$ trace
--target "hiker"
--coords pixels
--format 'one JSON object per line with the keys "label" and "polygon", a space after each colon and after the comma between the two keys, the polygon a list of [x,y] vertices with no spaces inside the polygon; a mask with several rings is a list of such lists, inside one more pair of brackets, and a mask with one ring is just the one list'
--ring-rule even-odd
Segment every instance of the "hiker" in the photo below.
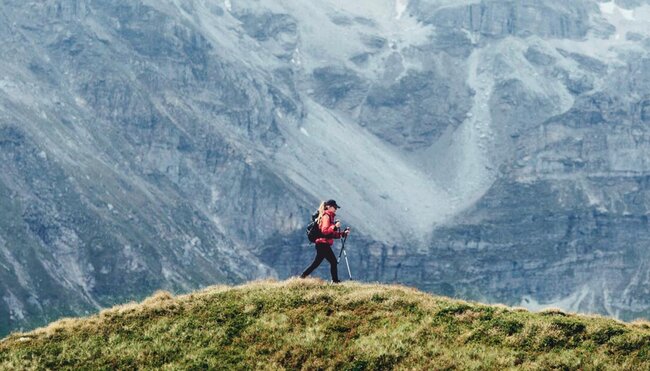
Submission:
{"label": "hiker", "polygon": [[335,219],[337,209],[341,208],[337,204],[335,200],[328,200],[320,204],[316,221],[323,237],[315,239],[316,256],[310,266],[301,274],[300,278],[305,278],[315,269],[320,265],[323,259],[327,259],[330,264],[332,282],[339,283],[337,268],[337,261],[334,253],[332,247],[334,240],[343,237],[347,237],[350,231],[349,227],[345,231],[340,231],[341,225],[340,221]]}

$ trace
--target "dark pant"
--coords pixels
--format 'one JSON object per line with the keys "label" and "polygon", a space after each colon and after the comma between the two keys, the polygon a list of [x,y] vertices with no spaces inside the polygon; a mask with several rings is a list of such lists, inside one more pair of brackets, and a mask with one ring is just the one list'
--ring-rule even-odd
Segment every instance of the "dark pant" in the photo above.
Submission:
{"label": "dark pant", "polygon": [[305,277],[309,275],[315,269],[319,266],[325,258],[330,264],[331,275],[334,282],[339,282],[337,270],[337,261],[334,252],[332,251],[332,247],[328,244],[316,244],[316,256],[310,266],[302,273],[301,277]]}

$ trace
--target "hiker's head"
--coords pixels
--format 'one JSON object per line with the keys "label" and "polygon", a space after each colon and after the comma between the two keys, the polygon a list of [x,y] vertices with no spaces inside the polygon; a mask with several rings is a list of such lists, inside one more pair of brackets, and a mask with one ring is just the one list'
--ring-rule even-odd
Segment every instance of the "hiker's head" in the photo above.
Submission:
{"label": "hiker's head", "polygon": [[331,199],[325,202],[324,203],[325,207],[327,207],[331,209],[333,209],[333,211],[335,211],[340,208],[336,202],[335,200]]}
{"label": "hiker's head", "polygon": [[330,210],[336,211],[336,209],[340,208],[336,202],[335,200],[330,199],[330,200],[322,202],[321,203],[318,209],[318,216],[317,220],[320,224],[320,220],[324,214],[326,210]]}

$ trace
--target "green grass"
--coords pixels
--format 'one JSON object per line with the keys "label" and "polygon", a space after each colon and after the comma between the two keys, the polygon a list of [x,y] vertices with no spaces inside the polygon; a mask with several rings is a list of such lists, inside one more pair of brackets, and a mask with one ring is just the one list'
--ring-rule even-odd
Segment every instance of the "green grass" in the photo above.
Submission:
{"label": "green grass", "polygon": [[353,283],[331,285],[315,279],[295,280],[281,282],[263,281],[235,287],[214,287],[188,295],[174,297],[165,292],[160,292],[139,304],[133,303],[105,310],[94,316],[81,319],[65,319],[29,333],[14,333],[0,342],[0,369],[269,369],[330,369],[343,370],[386,369],[486,369],[633,370],[650,369],[650,325],[646,322],[627,324],[601,317],[569,314],[558,311],[535,313],[503,306],[490,306],[437,297],[407,287]]}

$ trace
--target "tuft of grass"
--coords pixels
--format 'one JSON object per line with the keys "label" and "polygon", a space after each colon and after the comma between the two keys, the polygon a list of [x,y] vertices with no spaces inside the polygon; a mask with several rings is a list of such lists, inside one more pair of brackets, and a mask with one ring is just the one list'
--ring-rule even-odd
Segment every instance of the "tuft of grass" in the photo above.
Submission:
{"label": "tuft of grass", "polygon": [[628,324],[596,316],[584,316],[553,310],[538,314],[501,305],[491,306],[434,296],[404,286],[352,283],[333,285],[314,279],[284,281],[258,281],[237,287],[217,286],[178,297],[162,290],[140,303],[130,303],[104,310],[90,318],[64,319],[28,333],[14,333],[0,342],[0,369],[339,369],[343,370],[408,369],[516,369],[535,370],[558,369],[572,370],[591,369],[650,369],[650,325],[646,320]]}

